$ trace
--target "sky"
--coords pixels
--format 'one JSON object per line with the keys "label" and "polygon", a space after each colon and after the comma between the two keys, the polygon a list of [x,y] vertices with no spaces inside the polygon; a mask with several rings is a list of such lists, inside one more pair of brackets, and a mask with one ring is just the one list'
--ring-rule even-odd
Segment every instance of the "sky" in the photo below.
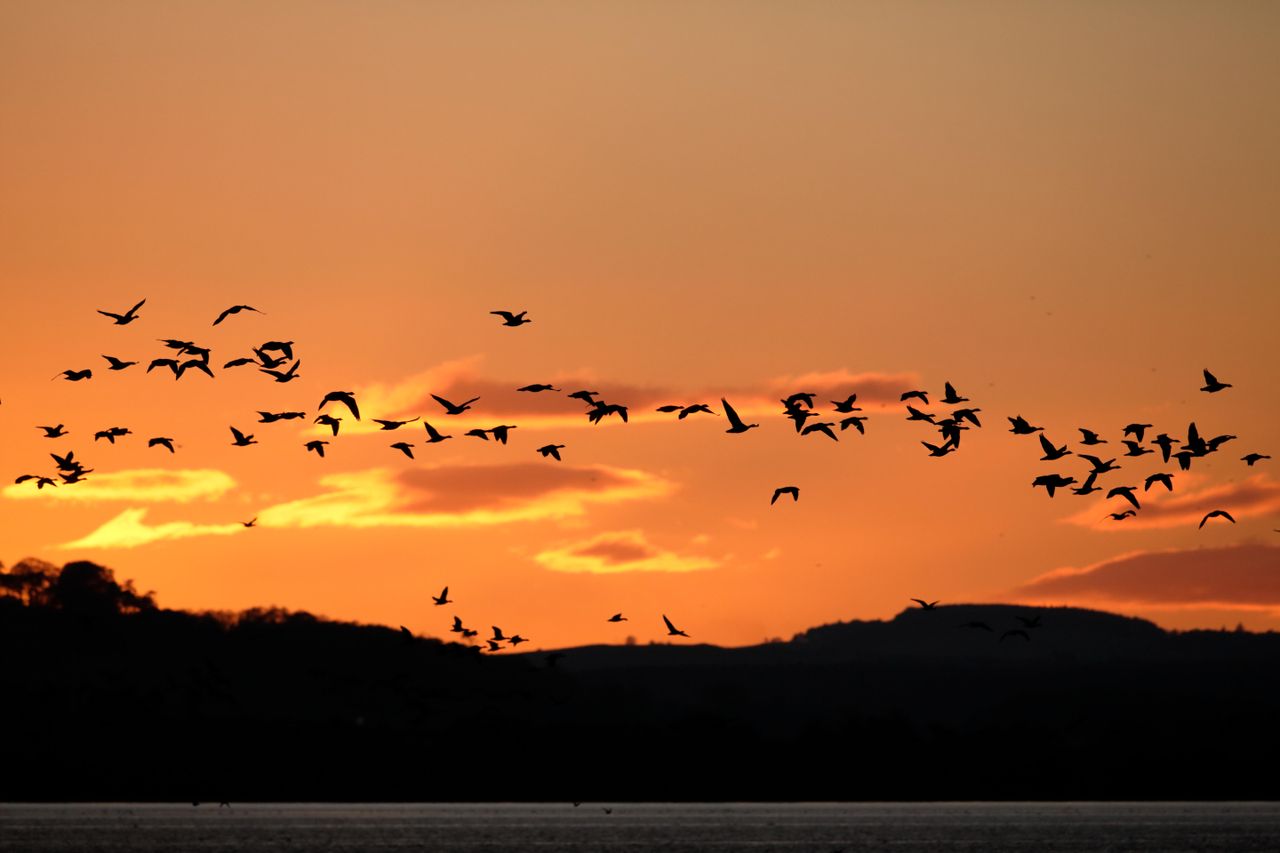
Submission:
{"label": "sky", "polygon": [[[531,638],[530,648],[665,638],[664,612],[695,641],[746,645],[837,620],[890,618],[917,598],[1088,606],[1143,616],[1167,627],[1280,628],[1280,460],[1244,464],[1243,454],[1280,452],[1276,319],[1280,317],[1280,8],[1271,3],[799,3],[21,2],[0,5],[0,201],[0,560],[101,561],[169,607],[224,610],[273,605],[446,637],[451,617]],[[1185,473],[1149,454],[1100,479],[1107,488],[1171,470],[1174,490],[1142,493],[1138,516],[1112,523],[1124,501],[1030,488],[1038,474],[1084,475],[1078,426],[1098,430],[1119,457],[1122,426],[1138,421],[1182,440],[1193,419],[1205,436],[1238,436]],[[921,445],[938,434],[906,419],[901,391],[927,389],[934,414],[946,381],[983,411],[955,454],[933,459]],[[817,391],[820,410],[856,391],[867,434],[796,435],[778,400],[792,391]],[[165,337],[210,347],[215,377],[144,370]],[[266,340],[294,341],[298,379],[280,385],[251,366],[220,368]],[[71,450],[94,471],[81,483],[39,490],[18,475],[53,473],[48,454]],[[345,416],[336,438],[309,420],[330,390],[354,390],[364,419]],[[1008,417],[1021,414],[1075,454],[1043,463],[1037,437],[1010,435]],[[629,422],[588,423],[579,388],[630,408]],[[422,418],[455,438],[429,447],[420,423],[380,434],[371,418]],[[727,436],[721,396],[760,428]],[[464,416],[448,417],[429,395],[480,399]],[[677,419],[654,408],[705,402],[718,414]],[[258,424],[257,411],[307,411],[308,420]],[[137,321],[120,327],[96,311],[122,312],[144,297]],[[506,446],[464,432],[514,424]],[[531,324],[505,328],[494,310],[528,311]],[[118,424],[133,431],[111,446],[93,433]],[[258,445],[233,448],[228,426],[255,434]],[[1205,367],[1233,388],[1202,394]],[[768,502],[780,485],[799,486],[799,501]],[[566,445],[559,463],[534,452],[548,442]],[[84,367],[94,376],[76,384],[51,376]],[[174,437],[176,453],[145,445],[151,436]],[[102,354],[143,362],[113,373]],[[317,437],[331,440],[323,460],[303,447]],[[235,303],[255,306],[218,324],[212,319]],[[61,423],[69,435],[48,440],[36,426]],[[563,392],[516,393],[528,383],[552,383]],[[1197,523],[1216,507],[1237,519]],[[413,461],[388,445],[414,443]],[[446,584],[454,604],[431,604]]]}

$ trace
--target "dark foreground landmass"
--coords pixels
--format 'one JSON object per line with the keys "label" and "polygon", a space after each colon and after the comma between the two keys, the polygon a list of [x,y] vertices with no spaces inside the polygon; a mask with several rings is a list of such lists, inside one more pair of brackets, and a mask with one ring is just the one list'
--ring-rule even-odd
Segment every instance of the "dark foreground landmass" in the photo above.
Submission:
{"label": "dark foreground landmass", "polygon": [[[705,645],[595,646],[543,654],[482,656],[475,648],[405,636],[393,629],[320,620],[307,614],[261,609],[230,616],[164,610],[90,562],[57,567],[29,562],[0,573],[0,718],[5,772],[0,774],[0,800],[186,801],[540,801],[1273,799],[1279,797],[1280,635],[1209,631],[1170,633],[1142,620],[1080,609],[966,605],[907,611],[888,622],[851,622],[812,629],[790,641],[729,650]],[[1000,641],[1001,634],[1037,614],[1043,625]],[[994,631],[958,626],[984,620]]]}

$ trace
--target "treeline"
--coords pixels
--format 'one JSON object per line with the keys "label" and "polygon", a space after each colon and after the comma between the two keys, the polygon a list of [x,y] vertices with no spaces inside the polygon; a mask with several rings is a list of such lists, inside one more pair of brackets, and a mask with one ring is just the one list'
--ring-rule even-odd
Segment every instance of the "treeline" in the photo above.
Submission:
{"label": "treeline", "polygon": [[[167,610],[96,564],[24,562],[0,574],[0,648],[5,652],[0,710],[5,772],[0,775],[2,800],[461,800],[1270,799],[1280,794],[1273,767],[1278,749],[1280,637],[1239,632],[1168,633],[1147,622],[1088,611],[975,605],[905,613],[891,621],[824,626],[785,642],[733,650],[704,646],[592,647],[549,654],[483,656],[474,648],[276,609],[210,615]],[[1006,623],[1039,614],[1042,626],[1000,641]],[[980,618],[994,631],[960,627]]]}

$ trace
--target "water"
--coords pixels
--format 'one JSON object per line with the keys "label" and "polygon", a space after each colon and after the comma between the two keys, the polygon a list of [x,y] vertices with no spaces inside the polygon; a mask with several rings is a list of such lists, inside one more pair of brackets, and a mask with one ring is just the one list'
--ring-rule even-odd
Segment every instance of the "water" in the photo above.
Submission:
{"label": "water", "polygon": [[372,850],[495,851],[563,850],[578,851],[778,851],[826,853],[864,851],[1161,851],[1274,851],[1280,849],[1280,803],[839,804],[505,804],[234,804],[229,808],[210,803],[199,806],[142,804],[0,804],[0,849],[11,851],[360,851]]}

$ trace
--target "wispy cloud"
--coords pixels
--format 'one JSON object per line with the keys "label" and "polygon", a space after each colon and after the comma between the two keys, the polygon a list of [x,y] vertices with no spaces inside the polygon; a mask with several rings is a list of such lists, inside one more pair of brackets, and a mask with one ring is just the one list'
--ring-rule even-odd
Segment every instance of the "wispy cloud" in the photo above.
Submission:
{"label": "wispy cloud", "polygon": [[720,564],[711,558],[684,555],[652,545],[641,530],[602,533],[587,540],[540,552],[533,558],[541,565],[555,571],[585,573],[613,573],[639,571],[662,572],[686,572],[715,568]]}
{"label": "wispy cloud", "polygon": [[1188,607],[1223,606],[1234,608],[1274,608],[1280,605],[1280,545],[1245,544],[1216,548],[1135,552],[1106,560],[1083,568],[1063,568],[1041,575],[1011,593],[1021,600],[1044,603],[1061,603],[1065,601],[1103,601],[1115,603]]}
{"label": "wispy cloud", "polygon": [[156,542],[214,535],[231,535],[246,529],[239,523],[221,524],[215,525],[178,521],[149,525],[144,521],[147,512],[146,508],[131,508],[124,511],[84,537],[58,547],[65,549],[127,549]]}
{"label": "wispy cloud", "polygon": [[167,470],[163,469],[131,469],[115,472],[90,474],[81,482],[74,485],[36,490],[30,483],[10,485],[3,490],[4,497],[16,499],[42,499],[84,502],[106,502],[119,501],[151,503],[171,502],[176,503],[216,499],[235,487],[236,483],[231,476],[221,471],[210,469]]}
{"label": "wispy cloud", "polygon": [[[1280,484],[1259,473],[1243,481],[1211,486],[1184,493],[1167,493],[1162,486],[1157,485],[1149,492],[1140,495],[1142,509],[1137,515],[1120,522],[1114,522],[1096,505],[1066,518],[1064,522],[1110,532],[1116,531],[1174,527],[1188,524],[1197,525],[1207,512],[1217,509],[1229,510],[1238,521],[1249,515],[1265,513],[1280,509]],[[1180,482],[1175,475],[1175,486]]]}

